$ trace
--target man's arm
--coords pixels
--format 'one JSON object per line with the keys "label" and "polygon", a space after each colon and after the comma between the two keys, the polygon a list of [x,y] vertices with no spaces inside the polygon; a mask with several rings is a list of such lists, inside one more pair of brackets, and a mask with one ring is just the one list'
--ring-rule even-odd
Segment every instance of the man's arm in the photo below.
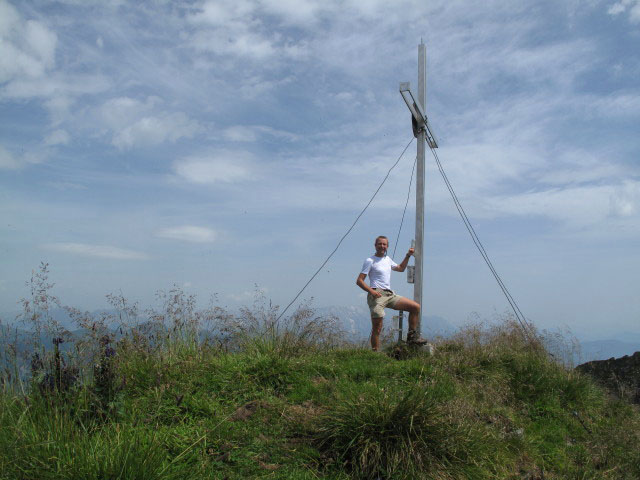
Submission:
{"label": "man's arm", "polygon": [[362,273],[361,272],[357,278],[356,283],[361,289],[374,296],[374,297],[378,297],[382,296],[382,294],[374,290],[369,286],[364,281],[367,275],[368,274]]}
{"label": "man's arm", "polygon": [[410,248],[408,252],[405,256],[402,262],[398,265],[394,267],[392,267],[392,270],[399,272],[404,272],[407,266],[409,259],[414,253],[415,249],[414,248]]}

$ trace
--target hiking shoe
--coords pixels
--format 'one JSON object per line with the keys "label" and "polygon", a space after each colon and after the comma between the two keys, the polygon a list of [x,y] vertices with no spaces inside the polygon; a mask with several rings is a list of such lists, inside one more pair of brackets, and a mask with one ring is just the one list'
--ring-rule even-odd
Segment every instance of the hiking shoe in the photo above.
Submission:
{"label": "hiking shoe", "polygon": [[420,345],[420,346],[428,344],[428,340],[425,339],[420,337],[417,331],[413,330],[409,330],[407,334],[407,343],[413,345]]}

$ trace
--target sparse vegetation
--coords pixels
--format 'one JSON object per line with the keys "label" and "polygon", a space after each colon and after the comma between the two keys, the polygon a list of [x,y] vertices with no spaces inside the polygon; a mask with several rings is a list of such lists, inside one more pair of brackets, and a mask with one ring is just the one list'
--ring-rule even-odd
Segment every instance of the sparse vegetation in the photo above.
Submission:
{"label": "sparse vegetation", "polygon": [[[342,343],[336,318],[318,318],[307,304],[281,322],[277,322],[277,308],[259,296],[253,306],[234,315],[215,305],[198,311],[195,300],[178,288],[160,294],[162,309],[143,313],[120,294],[108,297],[116,313],[97,317],[70,308],[83,336],[73,335],[46,319],[53,296],[45,264],[32,281],[34,297],[23,301],[24,317],[43,332],[51,332],[50,345],[34,334],[28,351],[21,352],[10,330],[3,328],[3,366],[0,400],[0,479],[168,479],[172,478],[391,479],[640,479],[640,415],[636,407],[608,395],[590,379],[556,362],[539,343],[525,340],[516,324],[508,320],[490,329],[470,327],[452,339],[439,341],[434,357],[420,350],[389,346],[386,355]],[[214,334],[202,334],[203,324]],[[27,370],[17,375],[19,363]]]}

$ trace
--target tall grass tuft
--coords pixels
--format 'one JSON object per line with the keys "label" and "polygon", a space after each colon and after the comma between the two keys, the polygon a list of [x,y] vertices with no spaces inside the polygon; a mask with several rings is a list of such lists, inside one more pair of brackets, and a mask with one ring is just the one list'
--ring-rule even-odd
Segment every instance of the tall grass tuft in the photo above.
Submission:
{"label": "tall grass tuft", "polygon": [[442,391],[437,384],[416,383],[402,389],[358,388],[337,399],[336,404],[318,419],[314,437],[318,448],[357,478],[438,479],[461,478],[490,478],[496,443],[488,430],[484,430],[469,418],[469,411],[458,402],[443,402],[441,397],[449,397],[448,385]]}
{"label": "tall grass tuft", "polygon": [[338,318],[332,315],[326,316],[316,315],[309,302],[301,305],[289,316],[278,318],[279,307],[267,301],[264,295],[260,290],[256,290],[254,301],[252,308],[244,307],[240,309],[240,315],[236,317],[227,317],[223,330],[229,336],[229,342],[234,349],[246,352],[254,352],[262,354],[275,354],[281,357],[290,358],[314,351],[328,350],[344,343],[345,335]]}
{"label": "tall grass tuft", "polygon": [[58,480],[93,479],[139,479],[144,480],[161,479],[166,480],[188,478],[194,466],[188,462],[176,463],[171,461],[166,448],[167,439],[150,429],[120,423],[100,424],[86,419],[77,409],[80,404],[53,407],[46,402],[37,399],[26,404],[17,398],[0,397],[0,474],[3,479],[25,479],[30,478]]}

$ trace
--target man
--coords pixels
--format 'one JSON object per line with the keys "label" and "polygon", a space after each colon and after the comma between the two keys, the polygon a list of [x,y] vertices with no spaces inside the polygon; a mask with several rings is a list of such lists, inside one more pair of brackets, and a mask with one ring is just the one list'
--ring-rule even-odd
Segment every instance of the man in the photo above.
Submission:
{"label": "man", "polygon": [[[390,288],[390,281],[391,271],[403,272],[406,268],[410,257],[414,254],[414,249],[410,248],[403,260],[399,265],[386,255],[388,247],[388,239],[384,236],[378,236],[374,243],[376,254],[366,259],[356,282],[359,287],[368,293],[367,300],[370,309],[372,322],[371,343],[373,351],[378,351],[380,347],[380,334],[382,330],[384,313],[384,308],[390,308],[409,312],[409,328],[407,336],[407,343],[418,345],[426,345],[427,341],[419,337],[417,330],[420,305],[414,301],[395,294]],[[365,283],[365,278],[369,274],[370,286]]]}

